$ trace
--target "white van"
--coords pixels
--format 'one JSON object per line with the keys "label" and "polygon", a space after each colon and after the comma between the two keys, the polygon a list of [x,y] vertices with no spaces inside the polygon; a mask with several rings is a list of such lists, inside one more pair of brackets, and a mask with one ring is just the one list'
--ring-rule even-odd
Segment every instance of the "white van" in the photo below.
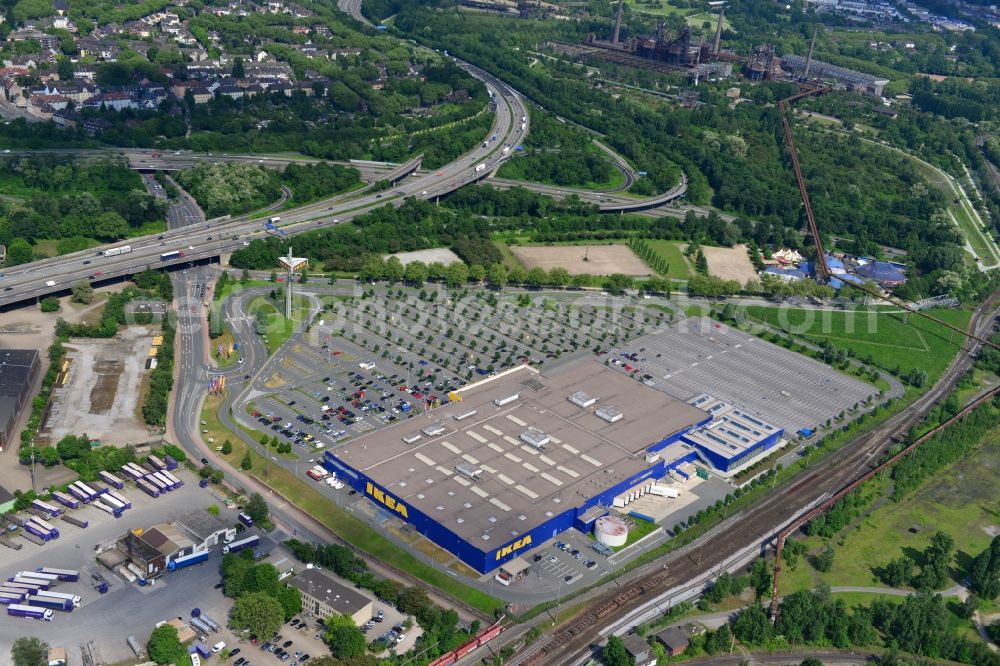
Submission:
{"label": "white van", "polygon": [[226,648],[226,644],[224,641],[220,641],[213,646],[212,651],[214,653],[218,653]]}

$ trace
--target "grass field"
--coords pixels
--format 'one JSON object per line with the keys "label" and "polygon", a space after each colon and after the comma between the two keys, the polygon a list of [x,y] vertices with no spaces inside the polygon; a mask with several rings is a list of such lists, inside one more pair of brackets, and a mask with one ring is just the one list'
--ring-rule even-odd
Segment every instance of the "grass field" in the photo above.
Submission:
{"label": "grass field", "polygon": [[316,490],[277,465],[268,466],[265,459],[222,425],[216,414],[218,399],[207,398],[201,416],[204,437],[212,437],[218,445],[227,438],[233,443],[233,453],[225,457],[234,467],[238,466],[249,448],[253,465],[248,474],[268,485],[290,502],[322,523],[346,542],[376,559],[411,574],[434,588],[441,589],[490,616],[502,603],[489,595],[462,584],[453,577],[443,573],[400,548],[356,518],[331,502]]}
{"label": "grass field", "polygon": [[[940,375],[960,348],[962,336],[920,316],[910,315],[905,321],[902,313],[869,310],[855,312],[810,310],[790,308],[752,306],[745,309],[749,318],[785,329],[821,344],[828,341],[836,347],[851,350],[863,361],[869,356],[876,365],[890,371],[897,369],[904,373],[916,367],[926,371],[930,382]],[[965,310],[937,309],[927,312],[936,318],[963,329],[968,325],[972,313]]]}
{"label": "grass field", "polygon": [[686,243],[668,240],[652,239],[646,239],[645,242],[659,255],[668,263],[667,277],[680,280],[686,280],[693,272],[693,266],[682,253],[682,247],[686,246]]}
{"label": "grass field", "polygon": [[309,313],[309,300],[301,296],[293,295],[292,310],[292,320],[286,320],[282,310],[274,305],[269,298],[262,296],[252,299],[248,306],[247,311],[253,313],[264,312],[268,319],[267,332],[265,341],[269,356],[273,355],[287,340],[293,334],[297,327]]}
{"label": "grass field", "polygon": [[[985,438],[979,449],[969,458],[934,476],[917,491],[898,503],[886,502],[835,539],[836,553],[832,570],[827,573],[817,573],[801,560],[794,571],[782,576],[781,583],[782,594],[819,583],[846,586],[882,586],[871,569],[906,554],[920,562],[920,554],[929,543],[931,535],[938,530],[946,532],[955,539],[957,553],[952,568],[952,579],[961,580],[972,558],[989,545],[993,535],[1000,531],[1000,427]],[[819,547],[823,540],[811,537],[804,540],[811,549]]]}

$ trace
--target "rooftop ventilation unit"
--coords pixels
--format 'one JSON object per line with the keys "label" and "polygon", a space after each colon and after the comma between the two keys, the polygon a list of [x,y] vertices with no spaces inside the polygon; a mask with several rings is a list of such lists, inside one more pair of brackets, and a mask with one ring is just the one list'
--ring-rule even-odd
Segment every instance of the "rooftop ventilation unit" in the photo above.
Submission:
{"label": "rooftop ventilation unit", "polygon": [[520,440],[537,449],[542,449],[550,442],[550,437],[541,431],[534,428],[530,428],[520,434]]}
{"label": "rooftop ventilation unit", "polygon": [[482,469],[474,465],[464,462],[456,465],[455,470],[464,476],[474,481],[478,481],[482,473]]}
{"label": "rooftop ventilation unit", "polygon": [[519,394],[515,393],[495,399],[493,400],[494,404],[498,407],[502,407],[512,403],[519,399]]}
{"label": "rooftop ventilation unit", "polygon": [[595,411],[596,416],[609,423],[614,423],[624,418],[623,412],[612,406],[606,406]]}
{"label": "rooftop ventilation unit", "polygon": [[402,441],[407,444],[413,444],[421,439],[423,437],[419,434],[415,433],[402,438]]}
{"label": "rooftop ventilation unit", "polygon": [[465,419],[469,418],[473,416],[477,413],[477,410],[471,410],[454,416],[454,421],[461,421]]}
{"label": "rooftop ventilation unit", "polygon": [[435,437],[442,434],[446,432],[445,427],[439,424],[436,424],[429,426],[422,429],[421,432],[428,437]]}
{"label": "rooftop ventilation unit", "polygon": [[598,400],[582,391],[577,391],[569,396],[569,401],[574,404],[582,408],[588,407],[594,404]]}

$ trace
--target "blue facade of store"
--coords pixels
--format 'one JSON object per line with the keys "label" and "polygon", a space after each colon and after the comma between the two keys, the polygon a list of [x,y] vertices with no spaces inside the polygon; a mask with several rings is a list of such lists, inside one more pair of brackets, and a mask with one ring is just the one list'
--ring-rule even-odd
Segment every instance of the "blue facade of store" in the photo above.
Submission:
{"label": "blue facade of store", "polygon": [[[592,528],[593,521],[586,525],[576,519],[593,507],[599,505],[610,506],[616,496],[647,479],[659,479],[681,464],[697,460],[697,453],[693,449],[680,458],[671,461],[659,460],[602,492],[589,498],[581,506],[569,508],[529,530],[503,543],[491,544],[486,550],[467,541],[439,522],[398,497],[366,475],[339,459],[333,451],[325,451],[323,461],[325,469],[337,473],[340,479],[378,505],[389,514],[408,522],[422,535],[454,555],[481,574],[494,570],[505,562],[523,554],[573,527],[584,530]],[[650,447],[648,451],[658,451],[681,438],[686,429]]]}

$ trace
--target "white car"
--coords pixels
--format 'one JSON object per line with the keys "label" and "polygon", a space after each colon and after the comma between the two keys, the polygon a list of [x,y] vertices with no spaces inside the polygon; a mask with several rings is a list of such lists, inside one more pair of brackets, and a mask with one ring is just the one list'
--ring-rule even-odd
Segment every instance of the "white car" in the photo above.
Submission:
{"label": "white car", "polygon": [[226,647],[226,643],[222,641],[220,641],[213,646],[212,651],[214,653],[218,653],[222,651]]}

